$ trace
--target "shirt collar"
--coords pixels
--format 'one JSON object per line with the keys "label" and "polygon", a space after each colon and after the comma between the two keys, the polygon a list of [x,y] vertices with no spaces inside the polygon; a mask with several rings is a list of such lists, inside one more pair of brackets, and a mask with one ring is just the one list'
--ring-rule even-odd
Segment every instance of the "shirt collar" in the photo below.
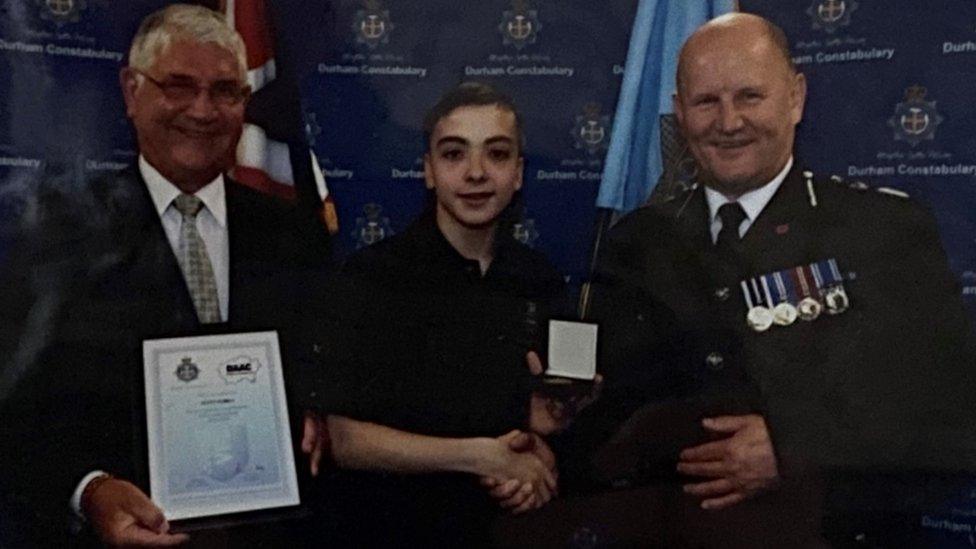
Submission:
{"label": "shirt collar", "polygon": [[[767,184],[743,194],[736,200],[743,208],[750,222],[756,219],[782,184],[793,165],[794,161],[792,155],[782,170]],[[705,195],[709,210],[709,221],[714,223],[719,208],[726,203],[734,202],[721,193],[706,186]]]}
{"label": "shirt collar", "polygon": [[[430,260],[438,260],[457,265],[461,268],[473,266],[477,267],[479,262],[475,260],[466,258],[459,253],[447,239],[437,225],[435,212],[426,212],[416,221],[413,227],[420,236],[421,245],[418,253],[423,254]],[[506,262],[513,239],[507,238],[503,235],[496,233],[495,238],[492,262],[485,274],[495,271]]]}
{"label": "shirt collar", "polygon": [[[140,173],[149,191],[157,213],[162,216],[172,203],[174,199],[183,192],[168,180],[140,154],[138,164]],[[222,174],[193,194],[202,201],[221,227],[226,227],[226,207],[224,178]]]}

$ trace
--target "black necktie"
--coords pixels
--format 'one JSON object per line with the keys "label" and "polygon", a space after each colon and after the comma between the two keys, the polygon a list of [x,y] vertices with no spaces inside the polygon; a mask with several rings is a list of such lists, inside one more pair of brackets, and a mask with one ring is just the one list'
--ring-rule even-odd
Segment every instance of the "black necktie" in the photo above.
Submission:
{"label": "black necktie", "polygon": [[722,225],[717,237],[716,244],[716,248],[721,255],[727,258],[735,258],[737,254],[738,242],[740,241],[739,230],[741,223],[748,217],[739,203],[735,202],[730,202],[721,206],[718,210],[717,215],[722,220]]}

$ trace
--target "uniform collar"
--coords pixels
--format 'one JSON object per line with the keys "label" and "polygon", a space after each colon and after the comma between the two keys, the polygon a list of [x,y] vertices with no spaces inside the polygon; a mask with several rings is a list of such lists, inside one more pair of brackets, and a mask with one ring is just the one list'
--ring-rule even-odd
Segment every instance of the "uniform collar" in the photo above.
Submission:
{"label": "uniform collar", "polygon": [[[450,244],[437,225],[435,215],[432,211],[422,215],[407,231],[416,236],[416,241],[419,245],[414,252],[430,261],[437,261],[456,265],[463,269],[473,265],[480,273],[480,268],[477,260],[465,258]],[[514,240],[498,231],[495,236],[493,259],[484,276],[497,270],[505,265],[508,260]]]}
{"label": "uniform collar", "polygon": [[[743,208],[750,222],[754,222],[765,208],[781,185],[794,164],[794,160],[791,155],[784,168],[767,184],[743,194],[736,200]],[[709,223],[714,222],[719,208],[723,205],[733,201],[717,191],[706,186],[704,191],[709,213]]]}

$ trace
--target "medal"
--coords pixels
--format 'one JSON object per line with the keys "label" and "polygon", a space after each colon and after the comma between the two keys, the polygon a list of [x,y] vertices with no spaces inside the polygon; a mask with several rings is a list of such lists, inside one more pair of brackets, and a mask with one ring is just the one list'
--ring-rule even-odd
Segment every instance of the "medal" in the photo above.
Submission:
{"label": "medal", "polygon": [[774,323],[780,326],[787,326],[795,322],[798,317],[798,311],[793,305],[787,302],[782,302],[775,306],[772,312]]}
{"label": "medal", "polygon": [[825,308],[828,314],[834,315],[842,313],[849,307],[849,300],[842,286],[835,286],[826,290],[825,295]]}
{"label": "medal", "polygon": [[848,309],[850,302],[842,283],[842,279],[835,259],[828,260],[827,271],[830,275],[829,287],[825,290],[824,297],[825,308],[829,314],[834,315],[842,313]]}
{"label": "medal", "polygon": [[774,322],[780,326],[787,326],[793,323],[797,319],[798,315],[796,308],[792,302],[791,295],[787,288],[785,279],[782,272],[777,272],[772,275],[774,286],[777,292],[778,303],[773,309],[773,314]]}
{"label": "medal", "polygon": [[762,332],[767,330],[773,325],[773,315],[771,310],[763,305],[763,297],[755,278],[748,281],[744,280],[740,283],[747,306],[747,313],[746,317],[747,325],[753,330],[757,332]]}
{"label": "medal", "polygon": [[806,321],[811,321],[816,319],[820,315],[822,308],[819,302],[811,297],[805,297],[800,302],[797,310],[799,318]]}
{"label": "medal", "polygon": [[[823,300],[824,308],[829,315],[836,315],[846,311],[849,305],[849,300],[843,287],[839,271],[835,259],[810,264],[810,268],[816,282],[818,289]],[[825,278],[824,273],[827,273],[828,278]]]}
{"label": "medal", "polygon": [[802,297],[798,303],[797,310],[799,318],[805,321],[811,321],[816,319],[821,313],[822,307],[818,300],[813,297],[806,269],[802,266],[798,266],[793,271],[800,289]]}
{"label": "medal", "polygon": [[755,306],[750,308],[747,314],[747,323],[755,332],[763,332],[769,329],[774,324],[774,315],[768,308],[761,306]]}

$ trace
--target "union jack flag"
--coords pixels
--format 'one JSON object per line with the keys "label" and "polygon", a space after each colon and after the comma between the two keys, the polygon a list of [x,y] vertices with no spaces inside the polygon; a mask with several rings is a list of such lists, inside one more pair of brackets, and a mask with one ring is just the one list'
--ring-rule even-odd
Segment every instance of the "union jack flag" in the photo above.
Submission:
{"label": "union jack flag", "polygon": [[268,6],[264,0],[221,0],[221,9],[230,25],[242,36],[247,50],[248,82],[253,93],[246,112],[244,129],[236,151],[236,163],[231,172],[232,177],[241,183],[263,192],[288,199],[300,198],[305,193],[321,201],[320,217],[331,234],[336,234],[339,228],[335,205],[327,187],[323,173],[314,154],[309,148],[304,131],[305,126],[297,83],[277,79],[274,32]]}

